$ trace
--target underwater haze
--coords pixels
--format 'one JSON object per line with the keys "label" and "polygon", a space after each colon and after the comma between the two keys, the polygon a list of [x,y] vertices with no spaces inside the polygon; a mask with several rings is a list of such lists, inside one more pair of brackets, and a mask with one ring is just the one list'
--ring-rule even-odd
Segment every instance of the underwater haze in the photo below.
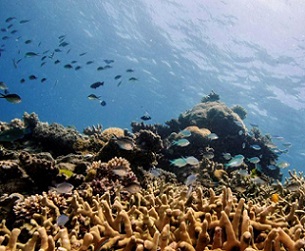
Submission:
{"label": "underwater haze", "polygon": [[[305,106],[305,1],[265,0],[248,1],[226,0],[219,1],[201,0],[188,1],[184,0],[104,0],[26,1],[0,0],[0,80],[7,85],[9,93],[19,94],[23,102],[13,104],[4,99],[0,99],[0,121],[9,121],[14,118],[22,118],[24,112],[36,112],[41,121],[74,126],[81,131],[87,126],[102,124],[104,128],[112,126],[129,128],[132,121],[140,122],[143,115],[148,114],[151,118],[150,123],[164,123],[191,108],[212,91],[220,95],[220,100],[230,107],[237,104],[247,109],[247,117],[244,121],[249,128],[253,125],[258,126],[262,133],[284,137],[283,141],[274,142],[284,149],[289,144],[289,152],[279,157],[290,164],[290,169],[302,170],[304,166],[305,150],[304,146]],[[94,94],[96,98],[88,98],[89,94]]]}

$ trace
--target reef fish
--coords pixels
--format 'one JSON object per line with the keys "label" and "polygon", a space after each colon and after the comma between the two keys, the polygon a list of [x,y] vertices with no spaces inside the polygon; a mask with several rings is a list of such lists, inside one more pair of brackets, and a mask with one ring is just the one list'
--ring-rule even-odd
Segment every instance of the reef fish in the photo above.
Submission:
{"label": "reef fish", "polygon": [[188,176],[185,182],[185,185],[188,186],[192,185],[196,180],[197,179],[197,175],[196,174],[192,174]]}
{"label": "reef fish", "polygon": [[142,119],[140,120],[147,121],[151,119],[151,117],[146,111],[144,115],[140,117]]}
{"label": "reef fish", "polygon": [[88,99],[91,100],[98,100],[102,97],[101,96],[97,96],[94,94],[90,94],[89,96],[88,94]]}
{"label": "reef fish", "polygon": [[185,158],[176,158],[178,159],[170,160],[170,164],[178,167],[183,167],[187,165],[188,164]]}
{"label": "reef fish", "polygon": [[115,168],[117,169],[112,169],[112,172],[116,175],[120,177],[124,177],[128,175],[128,170],[127,170],[124,168]]}
{"label": "reef fish", "polygon": [[284,161],[277,163],[276,166],[283,169],[289,167],[290,165],[288,162]]}
{"label": "reef fish", "polygon": [[99,82],[96,82],[90,85],[90,88],[96,89],[97,88],[104,85],[104,82],[97,81]]}
{"label": "reef fish", "polygon": [[0,82],[0,90],[7,90],[8,89],[7,85],[3,82]]}
{"label": "reef fish", "polygon": [[134,149],[135,145],[132,139],[133,138],[125,137],[121,137],[119,138],[115,137],[115,142],[119,147],[121,149],[125,150],[130,151]]}
{"label": "reef fish", "polygon": [[183,138],[181,139],[179,139],[172,142],[172,145],[174,145],[182,147],[188,146],[190,143],[187,139]]}
{"label": "reef fish", "polygon": [[63,182],[58,184],[54,187],[50,187],[51,192],[52,191],[55,191],[60,194],[62,194],[71,193],[74,187],[71,183],[65,182]]}
{"label": "reef fish", "polygon": [[5,99],[9,102],[15,104],[17,104],[21,102],[21,97],[19,95],[15,94],[4,94],[0,93],[1,97],[0,95],[0,98],[4,98]]}
{"label": "reef fish", "polygon": [[251,148],[258,151],[259,150],[261,150],[261,147],[259,145],[255,144],[254,145],[250,145]]}
{"label": "reef fish", "polygon": [[242,164],[244,160],[244,156],[242,155],[236,155],[226,164],[224,165],[227,167],[237,167],[241,165]]}
{"label": "reef fish", "polygon": [[209,138],[207,139],[214,140],[215,140],[219,138],[217,134],[213,133],[210,133],[207,137]]}
{"label": "reef fish", "polygon": [[191,132],[188,130],[183,130],[178,133],[178,134],[182,136],[183,137],[190,137],[191,136]]}
{"label": "reef fish", "polygon": [[194,166],[195,165],[199,165],[199,163],[198,159],[192,156],[190,156],[185,159],[187,163],[188,164]]}
{"label": "reef fish", "polygon": [[63,214],[61,214],[57,219],[57,221],[56,222],[59,227],[64,227],[67,222],[69,221],[69,217],[67,215]]}
{"label": "reef fish", "polygon": [[134,194],[140,191],[141,189],[141,187],[139,183],[133,182],[135,183],[132,183],[129,185],[123,188],[123,190],[128,192],[132,194]]}
{"label": "reef fish", "polygon": [[256,164],[260,162],[260,158],[258,157],[250,157],[252,158],[247,158],[247,160],[251,163]]}

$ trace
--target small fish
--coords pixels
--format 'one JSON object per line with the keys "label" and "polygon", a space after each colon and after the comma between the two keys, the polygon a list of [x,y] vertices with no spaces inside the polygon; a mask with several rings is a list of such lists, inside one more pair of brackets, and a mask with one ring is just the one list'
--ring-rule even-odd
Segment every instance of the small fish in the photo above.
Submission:
{"label": "small fish", "polygon": [[102,97],[101,96],[97,96],[94,94],[90,94],[89,96],[88,94],[88,99],[91,100],[98,100]]}
{"label": "small fish", "polygon": [[258,124],[250,123],[250,126],[257,128],[260,126]]}
{"label": "small fish", "polygon": [[275,194],[272,194],[270,199],[271,199],[272,202],[277,203],[279,202],[280,197],[278,193],[273,193]]}
{"label": "small fish", "polygon": [[78,63],[76,62],[78,61],[74,60],[70,62],[72,63],[70,64],[73,64]]}
{"label": "small fish", "polygon": [[150,174],[155,177],[159,177],[161,174],[161,172],[159,168],[156,168],[154,167],[150,169]]}
{"label": "small fish", "polygon": [[60,63],[60,59],[59,61],[58,59],[54,61],[54,64],[59,64]]}
{"label": "small fish", "polygon": [[65,35],[61,35],[57,38],[59,39],[60,39],[60,40],[65,38],[67,36]]}
{"label": "small fish", "polygon": [[214,156],[214,152],[210,151],[206,151],[208,152],[204,152],[200,155],[204,158],[209,159],[213,159],[215,155]]}
{"label": "small fish", "polygon": [[57,219],[57,221],[56,222],[59,227],[64,227],[67,222],[69,221],[69,217],[67,215],[63,214],[61,214]]}
{"label": "small fish", "polygon": [[41,67],[45,65],[46,63],[47,62],[42,62],[40,65]]}
{"label": "small fish", "polygon": [[13,24],[11,24],[7,26],[7,29],[9,29],[13,27]]}
{"label": "small fish", "polygon": [[96,82],[90,85],[90,88],[96,89],[97,88],[104,85],[104,82],[97,81],[99,82]]}
{"label": "small fish", "polygon": [[72,69],[74,67],[70,64],[66,64],[65,66],[64,64],[64,68],[68,69]]}
{"label": "small fish", "polygon": [[103,70],[104,68],[104,70],[112,68],[112,66],[110,65],[105,65],[107,66],[104,66]]}
{"label": "small fish", "polygon": [[45,82],[47,79],[46,78],[42,78],[41,81],[41,83]]}
{"label": "small fish", "polygon": [[292,145],[292,143],[288,142],[281,144],[285,147],[291,147]]}
{"label": "small fish", "polygon": [[36,80],[38,78],[34,75],[30,75],[29,78],[31,80]]}
{"label": "small fish", "polygon": [[116,80],[120,79],[122,76],[121,75],[117,75],[113,78]]}
{"label": "small fish", "polygon": [[114,60],[105,59],[104,61],[107,65],[108,64],[114,63]]}
{"label": "small fish", "polygon": [[8,89],[7,85],[3,82],[1,80],[0,85],[0,90],[7,90]]}
{"label": "small fish", "polygon": [[139,80],[135,77],[131,77],[130,79],[129,77],[129,81],[135,81]]}
{"label": "small fish", "polygon": [[255,144],[254,145],[250,145],[251,148],[258,151],[262,149],[261,148],[259,145]]}
{"label": "small fish", "polygon": [[260,162],[260,158],[256,157],[251,157],[253,158],[247,158],[247,160],[251,163],[256,164]]}
{"label": "small fish", "polygon": [[188,164],[194,166],[195,165],[199,165],[199,163],[198,159],[192,156],[191,156],[189,157],[188,157],[185,159],[187,163]]}
{"label": "small fish", "polygon": [[123,188],[123,190],[128,192],[132,194],[134,194],[140,191],[141,189],[141,188],[140,184],[139,184],[135,182],[133,183],[132,183],[129,185]]}
{"label": "small fish", "polygon": [[70,44],[64,41],[60,43],[59,46],[60,47],[65,47]]}
{"label": "small fish", "polygon": [[59,174],[63,174],[68,178],[69,178],[74,174],[73,171],[66,169],[59,169]]}
{"label": "small fish", "polygon": [[5,99],[9,102],[15,104],[17,104],[21,102],[21,97],[19,95],[15,94],[4,94],[0,93],[1,97],[0,95],[0,98],[4,98]]}
{"label": "small fish", "polygon": [[106,100],[105,102],[104,100],[100,102],[101,107],[102,106],[106,106]]}
{"label": "small fish", "polygon": [[235,171],[234,172],[243,177],[248,177],[249,175],[248,170],[246,169],[239,169]]}
{"label": "small fish", "polygon": [[129,151],[133,150],[135,146],[133,139],[129,137],[121,137],[119,138],[115,137],[115,142],[119,147],[121,149]]}
{"label": "small fish", "polygon": [[131,73],[135,71],[132,69],[127,69],[126,72]]}
{"label": "small fish", "polygon": [[82,52],[84,53],[80,53],[79,56],[83,56],[87,54],[87,52]]}
{"label": "small fish", "polygon": [[5,28],[1,28],[2,33],[3,32],[6,32],[8,30]]}
{"label": "small fish", "polygon": [[227,167],[237,167],[241,165],[243,163],[244,157],[243,155],[236,155],[226,164],[224,165]]}
{"label": "small fish", "polygon": [[49,52],[49,50],[47,50],[42,53],[43,54],[45,54]]}
{"label": "small fish", "polygon": [[41,61],[45,60],[47,57],[48,56],[43,56],[41,59]]}
{"label": "small fish", "polygon": [[285,188],[289,190],[290,192],[294,192],[299,190],[301,186],[302,185],[297,182],[292,182],[290,183],[285,185]]}
{"label": "small fish", "polygon": [[244,141],[242,144],[242,149],[245,149],[246,145],[246,143]]}
{"label": "small fish", "polygon": [[262,179],[261,178],[257,176],[258,177],[252,178],[251,177],[251,181],[256,185],[265,185],[267,182]]}
{"label": "small fish", "polygon": [[116,175],[120,177],[126,177],[128,175],[128,171],[126,169],[122,168],[115,168],[117,169],[112,169],[112,172]]}
{"label": "small fish", "polygon": [[83,67],[79,66],[76,66],[75,69],[75,71],[77,71],[81,69]]}
{"label": "small fish", "polygon": [[30,22],[30,20],[22,20],[18,23],[23,24]]}
{"label": "small fish", "polygon": [[13,30],[9,33],[14,34],[18,32],[18,30]]}
{"label": "small fish", "polygon": [[217,134],[213,133],[210,133],[207,137],[209,138],[207,139],[214,140],[215,140],[219,138]]}
{"label": "small fish", "polygon": [[54,187],[50,187],[50,190],[55,191],[60,194],[62,194],[71,193],[74,187],[71,183],[65,182],[63,182],[58,184]]}
{"label": "small fish", "polygon": [[94,63],[94,61],[87,61],[86,64],[89,65]]}
{"label": "small fish", "polygon": [[23,77],[21,80],[20,78],[20,83],[24,83],[25,81],[25,79]]}
{"label": "small fish", "polygon": [[182,136],[183,137],[190,137],[191,136],[191,132],[188,130],[183,130],[178,133],[178,134]]}
{"label": "small fish", "polygon": [[14,17],[8,17],[5,21],[6,23],[7,21],[7,23],[12,21],[13,20],[17,18]]}
{"label": "small fish", "polygon": [[100,66],[96,69],[99,71],[104,70],[104,67]]}
{"label": "small fish", "polygon": [[56,52],[62,52],[62,50],[58,48],[57,48],[53,51]]}
{"label": "small fish", "polygon": [[39,54],[34,52],[27,52],[25,55],[25,57],[32,57],[39,56]]}
{"label": "small fish", "polygon": [[32,40],[27,40],[23,43],[28,44],[32,43]]}
{"label": "small fish", "polygon": [[188,146],[190,143],[187,139],[183,138],[181,139],[179,139],[172,142],[172,145],[174,145],[182,147]]}
{"label": "small fish", "polygon": [[277,163],[276,166],[283,169],[289,167],[290,165],[288,162],[284,161]]}
{"label": "small fish", "polygon": [[122,83],[122,81],[119,81],[117,85],[118,88]]}
{"label": "small fish", "polygon": [[185,158],[176,158],[178,159],[170,160],[170,164],[178,167],[183,167],[187,165],[188,164]]}
{"label": "small fish", "polygon": [[141,120],[146,121],[151,120],[151,116],[146,112],[143,116],[140,117]]}
{"label": "small fish", "polygon": [[10,38],[8,36],[4,36],[3,35],[2,40],[8,40]]}
{"label": "small fish", "polygon": [[187,186],[190,186],[196,181],[197,177],[197,175],[196,174],[192,174],[188,176],[185,182],[186,187]]}
{"label": "small fish", "polygon": [[227,160],[230,160],[232,157],[230,153],[222,153],[223,158]]}

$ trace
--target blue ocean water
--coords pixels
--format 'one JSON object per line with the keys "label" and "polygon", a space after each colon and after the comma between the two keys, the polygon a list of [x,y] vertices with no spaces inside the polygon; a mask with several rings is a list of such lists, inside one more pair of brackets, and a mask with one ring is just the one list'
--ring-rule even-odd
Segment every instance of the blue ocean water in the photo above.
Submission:
{"label": "blue ocean water", "polygon": [[[86,127],[100,123],[103,127],[116,126],[129,129],[131,121],[141,121],[140,117],[147,111],[153,119],[148,123],[162,123],[173,118],[199,102],[202,97],[214,90],[229,107],[238,104],[244,107],[248,112],[245,122],[250,129],[250,123],[258,125],[262,132],[284,137],[284,141],[275,141],[278,146],[284,148],[283,143],[292,143],[288,153],[280,157],[291,164],[290,168],[300,170],[304,167],[305,151],[304,147],[305,105],[305,2],[300,0],[241,1],[231,0],[214,1],[204,0],[156,0],[150,1],[126,0],[67,0],[63,1],[31,0],[24,1],[0,0],[0,43],[1,47],[0,68],[0,80],[8,85],[10,93],[18,93],[22,98],[21,104],[12,104],[0,99],[0,121],[9,121],[14,118],[21,118],[24,112],[36,112],[41,121],[61,123],[66,126],[72,125],[81,131]],[[102,107],[99,101],[86,98],[90,94],[95,94],[107,103]],[[114,60],[111,68],[98,71],[97,68],[106,66],[105,60]],[[103,80],[105,85],[95,89],[90,88],[91,84]],[[35,52],[39,56],[25,57],[26,52]],[[29,80],[29,75],[35,75],[38,80]],[[68,46],[59,46],[62,41],[68,42]],[[71,64],[73,69],[63,68],[67,64]],[[75,71],[75,66],[82,66],[79,70]],[[113,78],[118,75],[122,75],[119,80]],[[135,72],[125,72],[130,68]],[[47,79],[41,84],[42,77]],[[47,56],[45,60],[41,60],[42,56]],[[129,80],[132,76],[138,80]],[[8,17],[14,18],[7,22]],[[54,52],[57,48],[62,51]]]}

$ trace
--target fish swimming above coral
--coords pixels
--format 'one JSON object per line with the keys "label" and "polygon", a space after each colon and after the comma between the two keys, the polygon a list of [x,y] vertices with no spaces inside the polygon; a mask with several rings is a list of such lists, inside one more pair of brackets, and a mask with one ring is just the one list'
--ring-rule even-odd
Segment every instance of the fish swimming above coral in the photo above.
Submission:
{"label": "fish swimming above coral", "polygon": [[184,147],[189,145],[190,144],[189,140],[188,140],[184,138],[176,140],[175,139],[172,143],[171,141],[171,146],[177,146]]}
{"label": "fish swimming above coral", "polygon": [[48,188],[52,191],[55,191],[60,194],[62,194],[71,193],[74,187],[71,183],[65,182],[63,182],[58,184],[54,187],[50,187]]}
{"label": "fish swimming above coral", "polygon": [[20,96],[17,94],[4,94],[0,93],[1,97],[0,95],[0,98],[4,98],[5,99],[9,102],[15,104],[17,104],[21,102],[22,101]]}
{"label": "fish swimming above coral", "polygon": [[236,155],[226,164],[224,165],[227,167],[236,167],[240,166],[243,162],[244,160],[244,156],[239,154],[240,155]]}

